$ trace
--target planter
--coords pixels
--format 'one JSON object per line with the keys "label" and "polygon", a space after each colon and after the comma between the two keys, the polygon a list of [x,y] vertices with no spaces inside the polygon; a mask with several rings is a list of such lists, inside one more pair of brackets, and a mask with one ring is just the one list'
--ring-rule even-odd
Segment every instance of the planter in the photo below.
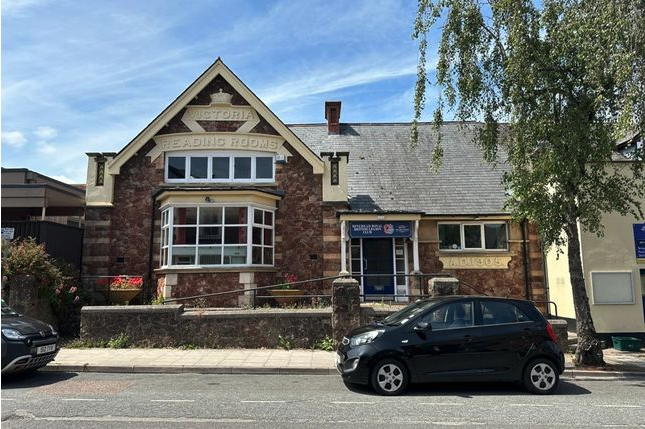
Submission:
{"label": "planter", "polygon": [[120,305],[127,305],[141,293],[141,289],[105,289],[102,291],[109,303]]}
{"label": "planter", "polygon": [[269,292],[274,298],[277,302],[283,305],[289,305],[297,301],[301,297],[299,296],[304,294],[302,290],[294,289],[270,289]]}

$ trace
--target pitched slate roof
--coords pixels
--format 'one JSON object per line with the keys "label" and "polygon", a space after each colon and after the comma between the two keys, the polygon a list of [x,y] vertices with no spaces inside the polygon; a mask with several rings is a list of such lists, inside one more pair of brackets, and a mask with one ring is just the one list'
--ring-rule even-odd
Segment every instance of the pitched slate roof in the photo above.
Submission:
{"label": "pitched slate roof", "polygon": [[316,153],[327,152],[349,152],[348,173],[348,191],[351,211],[364,213],[385,212],[418,212],[429,215],[488,215],[509,213],[502,208],[506,198],[501,182],[502,174],[509,168],[503,161],[494,166],[484,161],[480,150],[472,141],[477,129],[481,124],[475,123],[446,123],[442,126],[442,142],[444,153],[441,170],[437,173],[430,172],[434,139],[430,123],[419,124],[419,146],[411,149],[409,135],[411,124],[341,124],[341,134],[328,136],[327,124],[287,125],[300,139]]}

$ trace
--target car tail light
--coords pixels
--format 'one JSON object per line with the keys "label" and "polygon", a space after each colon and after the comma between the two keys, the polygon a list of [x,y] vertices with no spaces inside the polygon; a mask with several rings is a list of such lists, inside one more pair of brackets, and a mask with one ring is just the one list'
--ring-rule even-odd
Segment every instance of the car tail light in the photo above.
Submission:
{"label": "car tail light", "polygon": [[547,322],[547,332],[549,336],[554,343],[558,343],[558,339],[553,328],[551,324]]}

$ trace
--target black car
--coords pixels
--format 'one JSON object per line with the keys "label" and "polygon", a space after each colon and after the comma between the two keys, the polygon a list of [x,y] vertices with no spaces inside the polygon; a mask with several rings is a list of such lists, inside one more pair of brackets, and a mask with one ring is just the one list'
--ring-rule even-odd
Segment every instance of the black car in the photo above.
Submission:
{"label": "black car", "polygon": [[354,329],[345,336],[337,349],[336,366],[345,382],[370,385],[381,395],[396,395],[402,393],[409,383],[421,382],[468,381],[520,381],[529,391],[539,394],[551,394],[559,384],[559,376],[564,370],[564,356],[552,327],[531,301],[513,299],[473,296],[450,296],[426,299],[414,303],[376,323]]}
{"label": "black car", "polygon": [[59,337],[57,331],[50,325],[41,321],[28,317],[19,314],[3,301],[2,306],[1,335],[1,356],[2,374],[19,373],[34,371],[46,365],[53,360],[59,351]]}

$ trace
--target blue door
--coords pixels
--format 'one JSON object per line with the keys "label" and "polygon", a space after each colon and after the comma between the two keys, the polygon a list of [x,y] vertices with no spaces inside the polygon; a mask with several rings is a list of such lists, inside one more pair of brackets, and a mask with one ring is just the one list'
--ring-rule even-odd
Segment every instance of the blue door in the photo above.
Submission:
{"label": "blue door", "polygon": [[372,239],[362,239],[363,253],[363,281],[364,293],[367,299],[371,295],[379,296],[386,295],[394,295],[393,246],[393,240],[390,238],[374,238]]}

